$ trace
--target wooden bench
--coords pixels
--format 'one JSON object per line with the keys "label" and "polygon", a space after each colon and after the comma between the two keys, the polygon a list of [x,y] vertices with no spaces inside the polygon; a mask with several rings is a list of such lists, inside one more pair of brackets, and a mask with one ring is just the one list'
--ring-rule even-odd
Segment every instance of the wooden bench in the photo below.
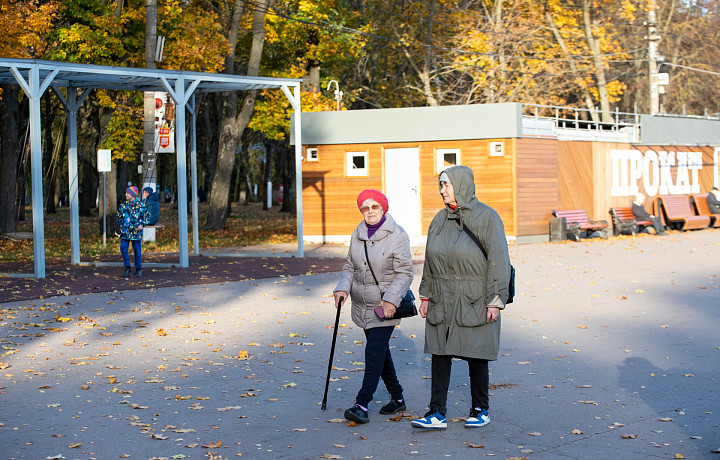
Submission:
{"label": "wooden bench", "polygon": [[608,222],[604,220],[600,221],[594,221],[590,220],[585,210],[575,210],[559,211],[553,210],[552,212],[554,217],[565,218],[567,228],[567,232],[575,241],[579,241],[582,232],[586,232],[586,234],[593,231],[600,231],[606,240],[608,237]]}
{"label": "wooden bench", "polygon": [[674,226],[681,230],[701,229],[710,227],[711,219],[709,216],[696,215],[691,207],[689,197],[685,195],[661,195],[656,198],[655,203],[656,214],[662,217],[666,226]]}
{"label": "wooden bench", "polygon": [[647,227],[652,227],[653,225],[652,221],[648,220],[640,220],[638,221],[633,212],[631,207],[617,207],[613,208],[610,208],[609,212],[612,218],[613,224],[613,231],[614,235],[618,235],[626,231],[630,231],[633,236]]}
{"label": "wooden bench", "polygon": [[720,214],[714,214],[710,212],[707,203],[707,194],[694,194],[690,196],[690,200],[693,205],[696,215],[706,216],[710,217],[711,221],[710,226],[714,228],[720,228]]}

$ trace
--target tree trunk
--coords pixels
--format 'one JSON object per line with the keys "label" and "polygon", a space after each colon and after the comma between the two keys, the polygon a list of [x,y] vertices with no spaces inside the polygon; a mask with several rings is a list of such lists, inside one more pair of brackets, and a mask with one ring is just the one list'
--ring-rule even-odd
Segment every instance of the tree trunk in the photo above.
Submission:
{"label": "tree trunk", "polygon": [[[104,188],[105,199],[103,196],[103,173],[98,173],[98,227],[101,233],[103,232],[103,212],[106,212],[106,226],[105,230],[107,235],[111,235],[115,227],[117,207],[117,188],[118,168],[120,161],[114,160],[111,165],[111,171],[105,173],[105,181]],[[101,125],[101,132],[104,132],[112,117],[113,110],[105,109],[101,109],[100,123]]]}
{"label": "tree trunk", "polygon": [[281,212],[295,213],[295,203],[292,197],[291,190],[293,190],[292,185],[294,173],[294,148],[284,143],[279,145],[280,151],[280,155],[278,161],[278,165],[280,170],[281,182],[283,186],[282,203]]}
{"label": "tree trunk", "polygon": [[[17,188],[16,197],[16,222],[24,222],[26,218],[25,214],[26,206],[27,167],[30,154],[29,141],[27,141],[27,136],[22,136],[26,141],[21,148],[21,154],[20,159],[16,173]],[[28,131],[23,127],[21,127],[21,131]]]}
{"label": "tree trunk", "polygon": [[60,127],[58,143],[54,142],[53,131],[53,122],[56,112],[49,95],[51,93],[46,93],[45,100],[44,109],[41,114],[44,138],[43,143],[43,185],[45,213],[52,214],[56,213],[55,200],[55,189],[54,184],[56,180],[59,167],[59,163],[60,157],[59,153],[64,141],[63,129]]}
{"label": "tree trunk", "polygon": [[20,114],[19,93],[19,86],[4,84],[0,86],[2,90],[2,97],[0,101],[0,197],[0,233],[14,233],[16,218],[16,176],[21,150],[18,119]]}
{"label": "tree trunk", "polygon": [[79,181],[80,188],[79,199],[79,215],[84,216],[91,216],[92,210],[97,207],[98,173],[95,165],[98,140],[99,113],[97,104],[91,103],[86,110],[82,111],[83,116],[80,120],[79,132],[84,133],[78,140],[79,166],[81,177]]}
{"label": "tree trunk", "polygon": [[598,92],[602,114],[601,118],[603,122],[612,122],[612,115],[610,112],[610,105],[604,66],[601,55],[600,45],[598,40],[593,34],[593,30],[596,29],[595,24],[595,20],[591,18],[591,14],[590,9],[592,0],[583,0],[583,23],[585,35],[589,47],[592,54]]}
{"label": "tree trunk", "polygon": [[[239,112],[236,93],[222,93],[223,102],[222,123],[215,175],[213,179],[207,220],[204,228],[213,229],[221,229],[225,227],[228,215],[230,186],[238,141],[248,123],[253,110],[257,91],[252,90],[247,93]],[[253,39],[247,72],[247,76],[258,76],[265,34],[264,25],[265,12],[268,6],[267,0],[258,0],[253,18],[252,33]],[[226,71],[231,73],[234,66],[234,51],[237,40],[237,27],[235,27],[235,42],[231,42],[233,50],[226,60]]]}

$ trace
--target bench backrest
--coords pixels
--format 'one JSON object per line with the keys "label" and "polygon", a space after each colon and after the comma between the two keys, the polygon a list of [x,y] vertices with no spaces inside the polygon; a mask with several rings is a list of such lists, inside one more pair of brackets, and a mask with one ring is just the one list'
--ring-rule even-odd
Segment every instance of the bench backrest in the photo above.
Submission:
{"label": "bench backrest", "polygon": [[664,195],[658,197],[661,201],[666,214],[670,218],[694,216],[695,214],[690,206],[689,198],[684,195]]}
{"label": "bench backrest", "polygon": [[567,223],[587,224],[590,220],[585,210],[570,210],[566,211],[553,211],[554,217],[564,217]]}
{"label": "bench backrest", "polygon": [[713,215],[709,210],[707,203],[707,194],[693,194],[692,196],[694,204],[696,210],[698,215]]}
{"label": "bench backrest", "polygon": [[610,208],[610,212],[613,217],[619,220],[632,220],[636,219],[631,207],[617,207],[615,208]]}

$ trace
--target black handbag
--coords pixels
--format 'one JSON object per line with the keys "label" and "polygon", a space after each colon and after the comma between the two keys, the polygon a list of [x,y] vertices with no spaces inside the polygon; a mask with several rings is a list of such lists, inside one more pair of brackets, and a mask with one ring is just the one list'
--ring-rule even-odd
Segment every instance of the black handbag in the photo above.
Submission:
{"label": "black handbag", "polygon": [[[391,319],[398,319],[415,316],[419,313],[418,312],[415,303],[415,298],[411,290],[408,289],[401,301],[399,306],[397,306],[395,313]],[[366,241],[363,241],[367,263],[375,282],[379,290],[379,284],[370,264],[368,254]],[[383,293],[380,289],[381,296],[382,298]]]}
{"label": "black handbag", "polygon": [[[513,302],[515,293],[515,270],[511,263],[511,270],[509,283],[508,288],[508,298],[505,304],[509,304]],[[478,239],[467,227],[463,225],[463,229],[473,240],[478,246],[484,255],[487,261],[488,259],[488,255],[485,249]]]}

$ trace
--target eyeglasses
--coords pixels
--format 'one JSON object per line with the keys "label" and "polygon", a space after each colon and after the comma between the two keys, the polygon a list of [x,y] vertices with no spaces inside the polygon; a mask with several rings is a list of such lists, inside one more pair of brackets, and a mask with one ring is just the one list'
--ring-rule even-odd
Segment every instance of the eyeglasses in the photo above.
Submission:
{"label": "eyeglasses", "polygon": [[373,211],[377,211],[382,207],[378,204],[374,204],[370,206],[364,206],[360,208],[360,210],[363,214],[368,212],[371,208]]}

